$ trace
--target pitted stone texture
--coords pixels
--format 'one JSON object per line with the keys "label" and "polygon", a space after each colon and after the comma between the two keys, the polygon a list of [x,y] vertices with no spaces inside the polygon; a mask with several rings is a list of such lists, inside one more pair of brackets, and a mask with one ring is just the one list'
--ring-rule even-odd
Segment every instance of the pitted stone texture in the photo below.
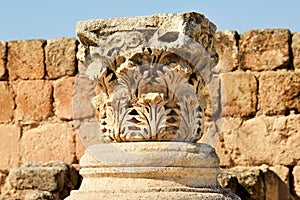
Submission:
{"label": "pitted stone texture", "polygon": [[235,31],[227,30],[223,30],[225,31],[216,31],[215,36],[214,44],[219,57],[219,61],[216,67],[214,67],[214,71],[217,73],[223,73],[230,72],[234,70],[238,67],[238,43],[237,41],[239,37],[238,33]]}
{"label": "pitted stone texture", "polygon": [[56,123],[52,124],[48,124],[42,125],[36,128],[31,129],[25,132],[24,133],[21,141],[22,157],[22,162],[31,161],[42,161],[44,162],[54,160],[61,160],[70,163],[74,162],[75,156],[75,143],[74,139],[75,139],[74,131],[70,124],[66,123]]}
{"label": "pitted stone texture", "polygon": [[52,91],[53,91],[51,83],[46,81],[40,80],[35,81],[23,81],[19,82],[17,86],[16,105],[16,118],[20,120],[42,120],[46,119],[52,115]]}
{"label": "pitted stone texture", "polygon": [[7,43],[3,41],[0,41],[0,80],[7,78],[6,77],[6,67],[7,51]]}
{"label": "pitted stone texture", "polygon": [[44,191],[55,192],[63,192],[64,189],[73,189],[77,184],[78,178],[78,172],[71,166],[66,163],[59,161],[52,161],[44,163],[40,162],[29,162],[22,165],[21,167],[13,169],[9,172],[8,178],[11,185],[15,188],[19,190],[30,189],[35,189]]}
{"label": "pitted stone texture", "polygon": [[54,85],[54,95],[53,93],[54,98],[55,112],[56,116],[63,120],[69,120],[73,119],[72,101],[73,99],[73,91],[75,79],[75,77],[65,77],[63,78],[58,80],[54,82],[53,87]]}
{"label": "pitted stone texture", "polygon": [[55,198],[55,196],[49,192],[48,191],[44,191],[35,190],[27,192],[25,197],[24,200],[54,200]]}
{"label": "pitted stone texture", "polygon": [[294,65],[295,70],[300,70],[300,32],[296,32],[298,33],[294,33],[292,37],[292,49]]}
{"label": "pitted stone texture", "polygon": [[220,133],[220,137],[219,141],[216,145],[216,150],[220,158],[221,166],[228,166],[241,165],[241,166],[266,164],[271,165],[300,165],[300,151],[294,151],[300,147],[299,136],[300,138],[300,115],[290,115],[288,116],[274,117],[262,116],[253,118],[248,120],[244,120],[240,118],[230,118],[226,119],[223,127],[219,127]]}
{"label": "pitted stone texture", "polygon": [[14,97],[12,91],[12,90],[8,84],[8,82],[0,82],[0,122],[8,122],[12,120],[14,107],[15,107],[14,101]]}
{"label": "pitted stone texture", "polygon": [[77,40],[74,38],[61,38],[57,39],[52,39],[47,41],[47,45],[45,46],[46,62],[46,68],[47,74],[49,79],[55,79],[60,78],[64,76],[70,76],[75,74],[76,70],[76,60]]}
{"label": "pitted stone texture", "polygon": [[74,189],[78,183],[79,179],[79,175],[77,170],[72,166],[60,161],[53,161],[48,163],[34,162],[24,163],[21,167],[12,169],[9,174],[8,177],[9,184],[12,186],[13,190],[16,190],[18,196],[23,193],[24,197],[21,199],[28,199],[32,200],[41,199],[63,199],[69,194],[70,190]]}
{"label": "pitted stone texture", "polygon": [[286,114],[293,110],[299,113],[300,109],[300,72],[292,72],[279,71],[275,72],[266,72],[262,73],[259,77],[259,108],[264,114],[271,115],[275,115]]}
{"label": "pitted stone texture", "polygon": [[264,200],[265,198],[264,184],[263,173],[261,169],[257,167],[252,168],[242,167],[234,167],[236,168],[225,169],[221,170],[220,174],[218,176],[218,181],[219,181],[222,188],[230,188],[232,192],[233,192],[239,196],[244,199]]}
{"label": "pitted stone texture", "polygon": [[1,124],[0,127],[0,142],[1,140],[0,147],[1,148],[0,155],[1,159],[0,160],[0,170],[7,170],[13,167],[17,167],[18,166],[20,162],[19,141],[21,136],[21,132],[20,128],[14,125],[8,125]]}
{"label": "pitted stone texture", "polygon": [[289,46],[291,35],[290,31],[287,29],[265,29],[263,30],[250,30],[245,32],[241,37],[239,41],[240,64],[240,68],[245,70],[249,69],[255,71],[265,71],[278,69],[289,68],[290,62],[290,55]]}
{"label": "pitted stone texture", "polygon": [[250,116],[256,114],[257,99],[256,95],[257,91],[257,85],[256,80],[253,74],[244,72],[236,72],[232,73],[226,73],[221,75],[222,82],[221,83],[222,90],[221,91],[222,112],[222,116]]}
{"label": "pitted stone texture", "polygon": [[47,41],[43,40],[25,40],[21,41],[14,41],[8,42],[8,58],[7,67],[9,74],[10,79],[14,80],[18,78],[25,79],[42,79],[45,73],[44,70],[44,47]]}

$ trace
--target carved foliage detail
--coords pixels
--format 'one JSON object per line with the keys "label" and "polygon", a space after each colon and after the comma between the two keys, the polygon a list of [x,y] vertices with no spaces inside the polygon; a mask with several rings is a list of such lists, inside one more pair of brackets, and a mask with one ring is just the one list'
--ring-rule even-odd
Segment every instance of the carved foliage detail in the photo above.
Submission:
{"label": "carved foliage detail", "polygon": [[[164,54],[152,52],[147,51],[141,54],[137,54],[128,59],[120,65],[118,69],[110,72],[106,70],[99,79],[99,85],[102,92],[96,100],[96,106],[100,111],[100,121],[101,133],[107,142],[138,141],[152,141],[156,140],[167,141],[173,140],[188,141],[196,141],[202,136],[203,130],[203,118],[202,109],[199,105],[197,93],[198,91],[197,87],[202,80],[188,66],[170,59],[170,54],[166,53]],[[111,82],[113,76],[118,81],[115,83],[114,90],[111,90],[112,86],[107,87]]]}

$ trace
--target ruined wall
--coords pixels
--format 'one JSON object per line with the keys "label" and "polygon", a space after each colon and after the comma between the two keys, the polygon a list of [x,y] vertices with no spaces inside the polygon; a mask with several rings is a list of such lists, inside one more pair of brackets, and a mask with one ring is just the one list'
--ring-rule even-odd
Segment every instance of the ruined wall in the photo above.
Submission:
{"label": "ruined wall", "polygon": [[[212,116],[221,114],[222,118],[205,124],[209,130],[206,140],[215,130],[220,130],[220,135],[214,137],[214,145],[221,160],[222,167],[269,165],[268,170],[273,172],[281,182],[278,187],[283,187],[287,192],[281,195],[300,195],[300,58],[300,33],[291,34],[289,30],[281,29],[248,31],[241,35],[234,31],[217,31],[215,45],[220,57],[220,63],[214,68],[215,76],[220,76],[222,81],[212,81],[212,84],[221,85],[221,90],[212,97],[220,100],[221,104],[210,106],[206,114]],[[62,38],[58,39],[0,42],[0,171],[0,184],[5,182],[9,170],[29,161],[43,161],[60,160],[68,163],[77,164],[84,150],[84,146],[76,134],[72,109],[72,100],[73,86],[78,70],[76,55],[78,48],[78,41],[73,38]],[[264,183],[265,191],[268,183]]]}

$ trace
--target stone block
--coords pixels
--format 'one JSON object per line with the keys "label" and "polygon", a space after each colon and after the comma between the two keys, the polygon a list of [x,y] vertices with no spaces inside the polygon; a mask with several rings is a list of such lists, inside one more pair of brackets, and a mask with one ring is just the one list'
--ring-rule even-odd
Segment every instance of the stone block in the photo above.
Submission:
{"label": "stone block", "polygon": [[235,31],[228,30],[224,30],[222,31],[217,31],[215,34],[214,46],[215,46],[217,52],[219,57],[219,61],[217,65],[213,70],[217,73],[223,73],[230,72],[236,69],[238,65],[238,43],[237,41],[239,37],[238,33]]}
{"label": "stone block", "polygon": [[221,85],[222,89],[221,92],[222,114],[224,116],[251,116],[256,113],[257,99],[256,94],[257,96],[257,83],[254,75],[250,73],[242,72],[236,72],[232,73],[221,74],[221,78],[222,80]]}
{"label": "stone block", "polygon": [[266,164],[271,165],[300,165],[300,151],[298,151],[300,144],[299,138],[300,136],[300,115],[290,115],[288,116],[273,117],[267,116],[261,116],[246,120],[239,118],[230,118],[226,119],[223,127],[217,127],[220,131],[219,140],[215,148],[220,158],[221,166],[230,166],[243,165],[241,166]]}
{"label": "stone block", "polygon": [[7,43],[3,41],[0,41],[0,80],[2,80],[6,78],[6,67],[7,51]]}
{"label": "stone block", "polygon": [[73,104],[73,110],[74,118],[76,119],[80,119],[91,118],[96,116],[95,108],[92,103],[92,99],[96,96],[96,86],[95,82],[85,77],[78,75],[80,76],[77,76],[75,81],[74,83]]}
{"label": "stone block", "polygon": [[292,172],[294,179],[294,188],[295,196],[296,194],[299,199],[300,197],[300,166],[296,166],[293,168],[293,172]]}
{"label": "stone block", "polygon": [[[237,167],[226,169],[221,169],[221,172],[218,177],[218,180],[222,188],[230,188],[231,191],[236,194],[243,199],[268,200],[277,200],[290,199],[289,189],[288,185],[289,169],[283,166],[279,166],[269,167],[264,165],[257,167]],[[286,182],[283,185],[283,180],[280,178],[284,178]],[[276,169],[277,173],[272,170]]]}
{"label": "stone block", "polygon": [[292,110],[296,110],[296,112],[300,112],[300,72],[284,72],[279,71],[275,72],[262,73],[259,78],[259,109],[265,114],[269,115],[273,115],[288,114]]}
{"label": "stone block", "polygon": [[279,69],[286,69],[290,67],[291,62],[289,46],[291,35],[290,31],[287,29],[266,29],[262,30],[250,30],[245,32],[241,37],[239,41],[240,64],[240,68],[244,70],[261,71],[265,71]]}
{"label": "stone block", "polygon": [[[266,199],[268,199],[272,200],[274,196],[273,195],[273,194],[278,193],[278,200],[287,199],[291,198],[290,197],[290,190],[289,179],[290,181],[289,172],[289,168],[285,166],[279,165],[275,165],[277,166],[272,166],[268,169],[270,173],[274,175],[272,176],[275,177],[277,181],[277,188],[274,188],[274,186],[275,185],[268,182],[268,176],[267,178],[265,174],[265,184],[265,185],[270,187],[266,187]],[[271,190],[267,188],[272,188],[273,188],[273,190],[271,189]],[[269,183],[267,184],[266,184],[267,182]]]}
{"label": "stone block", "polygon": [[47,44],[45,48],[46,60],[46,66],[47,74],[49,79],[55,79],[60,78],[64,76],[68,76],[73,75],[76,73],[76,60],[77,40],[74,38],[61,38],[57,39],[52,39],[47,41]]}
{"label": "stone block", "polygon": [[44,47],[47,41],[44,40],[24,40],[20,41],[14,41],[8,42],[8,58],[7,67],[9,74],[10,79],[14,80],[18,78],[25,79],[42,79],[45,73],[44,70]]}
{"label": "stone block", "polygon": [[19,148],[19,140],[21,136],[20,128],[14,125],[8,125],[1,124],[0,127],[0,142],[1,140],[0,147],[1,151],[0,152],[0,170],[7,170],[13,167],[15,167],[19,166],[20,161]]}
{"label": "stone block", "polygon": [[[78,172],[75,168],[68,164],[60,161],[54,161],[45,163],[37,162],[31,162],[23,164],[21,167],[13,169],[9,172],[8,178],[10,185],[15,189],[19,191],[27,191],[26,194],[25,199],[34,199],[33,196],[43,196],[47,194],[45,197],[55,195],[57,198],[54,199],[62,199],[69,194],[70,190],[74,189],[77,184],[79,180],[79,176]],[[46,191],[49,193],[42,193]],[[47,199],[46,197],[41,199]]]}
{"label": "stone block", "polygon": [[298,33],[294,33],[292,37],[292,45],[293,61],[295,63],[293,63],[295,70],[300,70],[300,32],[296,32]]}
{"label": "stone block", "polygon": [[8,84],[8,82],[1,81],[0,84],[0,89],[1,93],[0,98],[0,122],[8,122],[12,120],[14,107],[15,107],[14,101],[14,97],[11,89]]}
{"label": "stone block", "polygon": [[65,120],[69,120],[73,119],[72,101],[73,99],[73,92],[75,77],[65,77],[63,78],[58,80],[54,82],[53,87],[54,85],[54,97],[55,113],[60,119]]}
{"label": "stone block", "polygon": [[218,76],[214,76],[211,81],[207,84],[203,92],[206,100],[206,106],[205,115],[209,117],[213,117],[218,115],[221,108],[220,93],[220,77]]}
{"label": "stone block", "polygon": [[52,115],[52,87],[51,83],[41,80],[37,80],[35,81],[23,81],[19,82],[17,86],[16,105],[17,105],[16,110],[16,118],[20,120],[43,120],[47,118]]}
{"label": "stone block", "polygon": [[61,160],[70,163],[74,162],[75,156],[75,134],[73,129],[71,125],[67,123],[58,123],[50,124],[48,123],[24,132],[21,141],[21,147],[23,155],[22,156],[22,161],[42,161],[44,162],[54,160]]}
{"label": "stone block", "polygon": [[232,192],[236,194],[242,199],[246,199],[265,200],[264,182],[262,170],[258,167],[233,167],[235,168],[225,169],[221,169],[221,171],[217,178],[222,188],[229,188]]}

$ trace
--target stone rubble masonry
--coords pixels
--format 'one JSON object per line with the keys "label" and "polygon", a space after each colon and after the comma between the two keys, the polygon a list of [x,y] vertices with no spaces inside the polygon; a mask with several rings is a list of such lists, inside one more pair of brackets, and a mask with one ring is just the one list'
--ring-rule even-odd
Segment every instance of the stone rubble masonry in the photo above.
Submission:
{"label": "stone rubble masonry", "polygon": [[294,33],[292,37],[292,49],[294,65],[295,70],[300,70],[300,32],[296,33]]}
{"label": "stone rubble masonry", "polygon": [[49,79],[55,79],[60,78],[64,76],[70,76],[75,75],[76,71],[76,53],[78,41],[74,38],[60,38],[58,39],[52,39],[47,41],[47,45],[45,46],[46,64],[46,68],[47,74]]}
{"label": "stone rubble masonry", "polygon": [[300,111],[300,72],[280,71],[274,72],[264,72],[260,74],[259,81],[259,94],[258,96],[260,104],[260,108],[263,113],[267,115],[277,115],[286,114],[293,110],[299,113]]}
{"label": "stone rubble masonry", "polygon": [[256,95],[257,91],[257,85],[255,77],[253,74],[246,72],[235,72],[233,73],[227,73],[221,74],[221,78],[222,82],[221,85],[222,89],[221,92],[222,112],[222,116],[251,116],[256,113],[257,99]]}
{"label": "stone rubble masonry", "polygon": [[12,120],[14,108],[15,106],[14,101],[14,97],[12,91],[12,90],[6,81],[1,81],[0,84],[0,123],[3,122],[8,122]]}
{"label": "stone rubble masonry", "polygon": [[291,32],[287,29],[265,29],[263,30],[250,30],[241,35],[239,42],[239,50],[240,68],[244,70],[261,71],[265,71],[279,69],[285,69],[289,68],[291,63],[290,54],[290,48],[289,46],[291,38]]}
{"label": "stone rubble masonry", "polygon": [[73,118],[72,102],[73,98],[73,90],[75,79],[75,77],[64,77],[54,82],[53,87],[54,85],[54,92],[53,97],[54,95],[55,114],[62,120],[72,120]]}
{"label": "stone rubble masonry", "polygon": [[219,61],[217,65],[213,70],[217,73],[223,73],[230,72],[234,70],[238,67],[238,33],[235,31],[225,30],[223,31],[217,31],[215,34],[215,39],[214,44],[217,52],[219,56]]}
{"label": "stone rubble masonry", "polygon": [[71,163],[75,160],[75,132],[71,124],[67,123],[54,123],[52,124],[48,123],[35,128],[34,128],[24,132],[21,141],[22,162],[33,161],[38,161],[45,162],[53,160],[59,160]]}
{"label": "stone rubble masonry", "polygon": [[20,78],[26,80],[30,79],[31,80],[42,79],[45,74],[44,55],[44,51],[43,47],[46,45],[46,40],[25,40],[21,41],[14,41],[8,42],[8,58],[7,67],[10,79],[13,80]]}
{"label": "stone rubble masonry", "polygon": [[264,115],[246,120],[239,118],[226,118],[223,127],[219,127],[220,132],[219,141],[216,145],[216,150],[221,162],[220,166],[254,166],[265,164],[270,165],[282,165],[289,166],[300,165],[300,151],[297,150],[300,148],[300,115],[293,114],[288,116],[264,116]]}
{"label": "stone rubble masonry", "polygon": [[3,41],[0,41],[0,80],[1,80],[5,79],[6,71],[6,67],[7,51],[7,43]]}
{"label": "stone rubble masonry", "polygon": [[11,168],[19,166],[20,161],[19,148],[19,142],[21,135],[21,133],[20,128],[14,125],[6,124],[0,124],[0,171],[3,170],[8,170]]}
{"label": "stone rubble masonry", "polygon": [[292,173],[294,178],[294,191],[297,196],[300,197],[300,166],[295,166]]}
{"label": "stone rubble masonry", "polygon": [[38,80],[34,81],[20,81],[17,86],[16,103],[16,118],[19,120],[38,120],[38,121],[46,119],[52,115],[52,95],[53,89],[51,83],[43,80]]}

